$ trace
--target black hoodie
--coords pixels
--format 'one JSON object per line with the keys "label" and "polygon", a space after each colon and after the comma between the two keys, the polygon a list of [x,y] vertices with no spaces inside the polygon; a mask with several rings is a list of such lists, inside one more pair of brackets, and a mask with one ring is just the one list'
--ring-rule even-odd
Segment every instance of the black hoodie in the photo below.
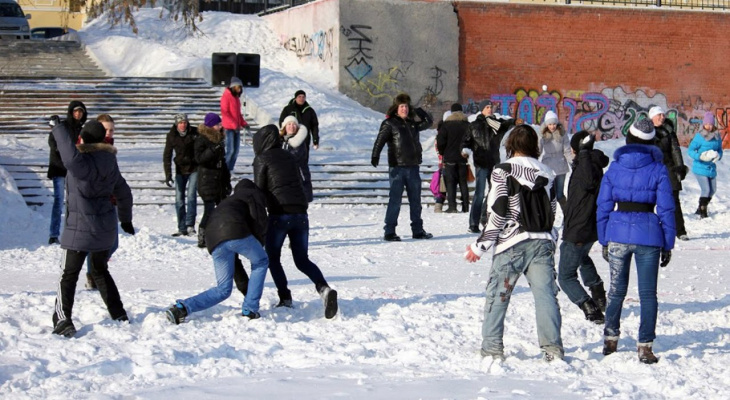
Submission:
{"label": "black hoodie", "polygon": [[253,146],[255,157],[253,164],[254,170],[254,183],[266,193],[269,214],[277,215],[286,214],[306,214],[308,203],[303,187],[301,173],[296,160],[288,151],[281,148],[282,142],[278,128],[272,124],[262,128],[254,135]]}
{"label": "black hoodie", "polygon": [[263,246],[267,227],[266,196],[254,183],[247,179],[243,179],[236,186],[232,195],[221,202],[212,213],[205,229],[207,250],[211,253],[221,243],[230,240],[246,238],[252,234]]}
{"label": "black hoodie", "polygon": [[[72,139],[73,143],[77,143],[83,124],[86,122],[88,114],[84,103],[80,101],[71,101],[67,109],[66,119],[62,121]],[[64,177],[67,175],[67,171],[62,162],[57,148],[57,144],[53,136],[49,134],[48,143],[50,148],[49,161],[49,167],[47,176],[50,180],[56,177]],[[79,106],[83,108],[84,112],[82,119],[78,121],[73,118],[73,110]]]}
{"label": "black hoodie", "polygon": [[609,163],[609,158],[599,150],[585,150],[580,151],[573,161],[572,172],[568,186],[567,204],[565,208],[563,239],[573,243],[589,243],[598,240],[597,227],[596,203],[603,176],[603,170]]}

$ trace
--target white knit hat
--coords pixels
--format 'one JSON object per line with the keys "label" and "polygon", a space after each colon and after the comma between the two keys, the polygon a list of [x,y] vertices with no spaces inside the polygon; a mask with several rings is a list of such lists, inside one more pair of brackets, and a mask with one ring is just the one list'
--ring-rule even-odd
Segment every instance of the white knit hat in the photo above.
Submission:
{"label": "white knit hat", "polygon": [[657,115],[661,114],[665,114],[665,111],[659,106],[655,106],[651,108],[650,109],[648,115],[650,119],[651,119]]}
{"label": "white knit hat", "polygon": [[297,126],[298,127],[300,125],[296,117],[292,115],[290,115],[286,117],[282,122],[280,129],[283,130],[289,122],[294,122]]}
{"label": "white knit hat", "polygon": [[545,114],[544,122],[546,125],[549,124],[558,124],[559,120],[557,115],[554,111],[550,110]]}

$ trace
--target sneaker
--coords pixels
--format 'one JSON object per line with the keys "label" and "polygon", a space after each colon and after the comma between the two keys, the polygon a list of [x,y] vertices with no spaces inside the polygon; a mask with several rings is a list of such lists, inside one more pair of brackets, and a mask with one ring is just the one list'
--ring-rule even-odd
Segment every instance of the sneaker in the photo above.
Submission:
{"label": "sneaker", "polygon": [[50,237],[48,241],[48,243],[49,245],[54,244],[58,244],[60,243],[58,239],[58,237]]}
{"label": "sneaker", "polygon": [[504,361],[505,359],[503,352],[489,351],[482,349],[480,349],[480,353],[482,357],[491,357],[496,361]]}
{"label": "sneaker", "polygon": [[188,315],[187,311],[182,303],[178,302],[172,307],[166,311],[166,316],[168,320],[172,323],[176,325],[185,322],[186,316]]}
{"label": "sneaker", "polygon": [[425,231],[421,231],[420,233],[414,234],[413,234],[412,238],[415,239],[429,239],[433,238],[433,235]]}
{"label": "sneaker", "polygon": [[384,236],[384,240],[386,241],[393,242],[397,242],[401,241],[401,238],[397,235],[394,233],[390,234],[385,234]]}
{"label": "sneaker", "polygon": [[336,315],[338,310],[337,297],[337,291],[332,289],[328,287],[324,287],[320,293],[322,299],[324,304],[324,313],[326,319],[332,319]]}
{"label": "sneaker", "polygon": [[468,232],[471,233],[477,234],[481,233],[481,230],[477,227],[473,227],[473,226],[468,228]]}
{"label": "sneaker", "polygon": [[170,236],[175,237],[186,236],[188,235],[187,232],[183,231],[179,231],[174,233]]}
{"label": "sneaker", "polygon": [[543,352],[543,361],[550,363],[556,359],[562,359],[560,356],[553,353],[547,352]]}
{"label": "sneaker", "polygon": [[688,241],[689,239],[688,235],[684,234],[683,235],[679,235],[678,238],[679,239],[683,241]]}
{"label": "sneaker", "polygon": [[658,362],[658,358],[654,354],[652,350],[652,343],[647,344],[641,343],[638,346],[638,357],[640,362],[646,364],[654,364]]}
{"label": "sneaker", "polygon": [[586,320],[590,321],[596,324],[604,324],[604,315],[592,299],[588,299],[579,306],[584,313]]}
{"label": "sneaker", "polygon": [[604,356],[606,356],[615,353],[617,350],[618,338],[616,337],[606,337],[604,340],[604,346],[602,352]]}
{"label": "sneaker", "polygon": [[72,322],[68,319],[64,319],[59,321],[56,323],[52,333],[57,335],[64,336],[68,338],[74,337],[77,332]]}
{"label": "sneaker", "polygon": [[194,227],[195,226],[188,226],[186,231],[187,235],[191,236],[197,234],[197,232]]}
{"label": "sneaker", "polygon": [[293,306],[292,299],[281,299],[277,305],[274,307],[282,307],[293,308]]}
{"label": "sneaker", "polygon": [[94,280],[90,273],[87,273],[86,275],[86,279],[85,288],[88,290],[98,290],[98,289]]}
{"label": "sneaker", "polygon": [[260,313],[259,312],[251,311],[246,309],[242,309],[242,316],[247,318],[250,319],[257,319],[261,317]]}

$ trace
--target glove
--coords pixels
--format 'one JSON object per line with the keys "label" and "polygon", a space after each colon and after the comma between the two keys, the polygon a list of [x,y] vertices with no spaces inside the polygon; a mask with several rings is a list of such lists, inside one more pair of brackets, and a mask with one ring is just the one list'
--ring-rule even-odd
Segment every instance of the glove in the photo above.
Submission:
{"label": "glove", "polygon": [[122,222],[121,225],[122,230],[127,233],[131,235],[135,235],[135,230],[133,226],[131,221],[129,222]]}
{"label": "glove", "polygon": [[660,261],[661,259],[660,266],[662,267],[666,267],[669,263],[671,259],[671,250],[668,251],[662,250],[660,254]]}
{"label": "glove", "polygon": [[608,262],[609,262],[609,255],[608,246],[603,246],[602,253],[602,255],[605,261]]}
{"label": "glove", "polygon": [[595,137],[592,135],[588,135],[582,140],[581,141],[579,145],[579,151],[582,150],[591,150],[595,141]]}
{"label": "glove", "polygon": [[59,115],[53,115],[50,117],[49,124],[52,127],[54,127],[60,123],[60,118],[57,116]]}
{"label": "glove", "polygon": [[707,150],[700,155],[700,160],[706,162],[712,162],[713,159],[719,155],[716,151],[712,150]]}
{"label": "glove", "polygon": [[480,256],[476,255],[472,250],[470,245],[469,244],[466,248],[466,252],[464,255],[464,257],[468,262],[473,263],[480,260]]}
{"label": "glove", "polygon": [[166,177],[165,183],[167,187],[173,188],[173,181],[170,177]]}
{"label": "glove", "polygon": [[419,107],[414,110],[416,114],[420,119],[425,120],[428,118],[428,113],[420,107]]}
{"label": "glove", "polygon": [[379,163],[379,158],[375,157],[372,157],[371,160],[371,164],[372,166],[377,168]]}
{"label": "glove", "polygon": [[684,180],[688,171],[688,167],[686,166],[678,166],[680,167],[676,167],[675,171],[680,181]]}

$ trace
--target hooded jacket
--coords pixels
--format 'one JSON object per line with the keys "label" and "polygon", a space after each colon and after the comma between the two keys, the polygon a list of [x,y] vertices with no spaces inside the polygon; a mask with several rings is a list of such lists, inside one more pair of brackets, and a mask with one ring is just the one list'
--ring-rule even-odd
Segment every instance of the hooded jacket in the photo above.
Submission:
{"label": "hooded jacket", "polygon": [[184,137],[177,131],[177,124],[173,124],[170,130],[167,134],[165,147],[163,153],[163,164],[166,180],[172,180],[172,170],[171,166],[173,159],[172,154],[174,150],[175,174],[188,175],[197,170],[197,164],[195,160],[195,152],[194,147],[195,141],[198,136],[198,129],[189,125],[189,123]]}
{"label": "hooded jacket", "polygon": [[463,112],[457,111],[448,116],[438,130],[436,139],[438,152],[443,158],[443,162],[454,164],[466,164],[467,159],[461,155],[462,143],[469,127],[469,123],[466,116]]}
{"label": "hooded jacket", "polygon": [[598,240],[596,217],[596,202],[604,173],[603,169],[609,165],[609,158],[599,150],[590,150],[586,149],[580,151],[578,156],[574,158],[573,169],[568,186],[567,204],[564,210],[564,219],[563,240],[575,243],[590,243]]}
{"label": "hooded jacket", "polygon": [[280,115],[279,121],[279,125],[281,125],[285,118],[290,115],[296,117],[300,125],[305,125],[309,133],[309,137],[306,140],[306,144],[308,148],[310,142],[318,147],[320,138],[319,137],[318,118],[314,109],[306,102],[300,106],[295,102],[296,98],[292,98],[288,104],[283,109]]}
{"label": "hooded jacket", "polygon": [[201,124],[198,128],[199,134],[194,143],[195,161],[198,165],[198,192],[203,201],[210,201],[219,202],[231,193],[230,172],[225,163],[224,157],[225,151],[223,141],[225,135],[221,132]]}
{"label": "hooded jacket", "polygon": [[557,124],[557,128],[555,132],[550,132],[547,126],[544,126],[540,138],[539,144],[542,155],[540,160],[554,171],[556,175],[563,175],[569,173],[569,161],[572,161],[573,157],[570,145],[570,141],[561,124]]}
{"label": "hooded jacket", "polygon": [[[534,158],[528,157],[512,157],[504,163],[495,166],[491,175],[492,186],[487,196],[486,205],[487,223],[482,233],[475,243],[471,245],[472,252],[480,257],[494,245],[496,255],[521,242],[527,240],[536,239],[557,240],[557,232],[554,227],[551,232],[529,232],[520,230],[520,187],[511,183],[510,177],[515,178],[519,184],[529,187],[533,190],[545,190],[549,195],[551,202],[551,210],[554,218],[556,207],[556,203],[553,182],[555,175],[551,169]],[[542,185],[537,182],[547,182]]]}
{"label": "hooded jacket", "polygon": [[307,147],[304,143],[308,136],[307,129],[304,125],[300,124],[297,132],[293,135],[286,135],[282,136],[282,148],[292,154],[297,162],[302,176],[302,182],[306,197],[309,203],[313,201],[313,189],[311,179],[311,174],[309,168],[307,154]]}
{"label": "hooded jacket", "polygon": [[211,254],[218,245],[226,241],[245,238],[252,234],[263,246],[267,228],[266,196],[253,182],[247,179],[242,179],[236,186],[231,196],[223,200],[214,210],[211,214],[205,229],[205,236],[207,249]]}
{"label": "hooded jacket", "polygon": [[472,150],[474,163],[476,167],[483,168],[490,170],[500,162],[500,146],[506,132],[515,125],[515,119],[499,119],[492,115],[488,117],[479,112],[475,121],[470,124],[461,146],[464,149]]}
{"label": "hooded jacket", "polygon": [[673,124],[670,120],[666,119],[661,126],[655,128],[655,144],[663,152],[663,163],[667,168],[669,173],[669,177],[674,191],[682,190],[682,186],[681,182],[686,175],[687,170],[683,158],[676,133]]}
{"label": "hooded jacket", "polygon": [[[66,128],[67,132],[71,135],[73,143],[77,143],[83,125],[87,119],[87,113],[85,105],[80,101],[74,101],[70,101],[67,111],[66,119],[62,123]],[[67,171],[64,166],[57,148],[57,143],[52,134],[48,138],[49,149],[50,147],[49,160],[49,167],[47,176],[50,180],[56,177],[66,177]],[[76,121],[73,116],[73,110],[79,106],[83,108],[84,112],[81,120]]]}
{"label": "hooded jacket", "polygon": [[220,102],[222,125],[225,130],[238,130],[247,127],[248,125],[242,115],[241,108],[240,95],[234,95],[230,87],[225,89],[221,97]]}
{"label": "hooded jacket", "polygon": [[[614,154],[614,161],[609,167],[602,180],[597,201],[597,218],[598,240],[602,246],[607,246],[609,242],[657,247],[670,251],[674,246],[676,231],[674,213],[675,206],[672,189],[667,170],[663,163],[663,156],[661,151],[654,145],[630,144],[617,149]],[[655,212],[614,211],[616,204],[621,202],[642,203],[656,206]]]}
{"label": "hooded jacket", "polygon": [[[78,251],[95,252],[111,249],[117,236],[117,222],[131,222],[133,198],[129,187],[119,171],[116,158],[116,148],[106,143],[83,144],[75,145],[64,123],[53,127],[52,134],[56,141],[63,164],[68,172],[66,180],[66,207],[65,226],[60,239],[61,248]],[[112,195],[116,198],[117,210],[113,205],[110,199]]]}
{"label": "hooded jacket", "polygon": [[254,182],[266,194],[268,213],[274,215],[291,214],[306,214],[308,203],[303,187],[301,173],[296,159],[286,150],[282,149],[282,140],[276,126],[272,124],[261,128],[253,137],[253,147],[255,156],[253,164],[254,172]]}
{"label": "hooded jacket", "polygon": [[423,119],[419,122],[414,121],[415,113],[410,106],[408,116],[404,119],[397,115],[397,107],[391,106],[387,113],[387,117],[381,124],[379,132],[374,144],[371,158],[379,159],[383,148],[387,143],[388,149],[388,163],[389,167],[419,166],[422,161],[422,147],[420,141],[420,131],[427,129],[434,123],[430,118]]}

